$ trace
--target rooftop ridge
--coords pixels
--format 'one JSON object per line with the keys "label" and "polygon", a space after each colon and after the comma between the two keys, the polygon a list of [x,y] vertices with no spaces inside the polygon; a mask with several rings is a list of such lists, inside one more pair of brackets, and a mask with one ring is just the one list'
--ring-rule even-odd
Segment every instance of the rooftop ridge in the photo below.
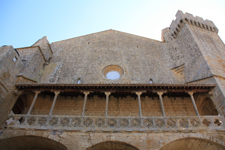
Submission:
{"label": "rooftop ridge", "polygon": [[157,40],[142,36],[133,34],[131,33],[124,32],[112,29],[107,29],[109,30],[105,30],[101,31],[88,34],[75,37],[66,39],[64,40],[62,40],[50,43],[52,44],[61,42],[74,39],[79,38],[86,36],[88,36],[101,33],[106,32],[115,31],[113,32],[118,32],[131,35],[132,36],[133,36],[146,39],[149,40],[151,40],[157,42],[162,43],[162,41]]}

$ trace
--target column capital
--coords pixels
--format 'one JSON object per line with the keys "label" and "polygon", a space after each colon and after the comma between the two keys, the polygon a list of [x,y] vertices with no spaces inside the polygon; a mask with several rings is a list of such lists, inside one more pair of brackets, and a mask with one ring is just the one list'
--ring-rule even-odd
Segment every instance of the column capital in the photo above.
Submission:
{"label": "column capital", "polygon": [[35,94],[38,94],[42,91],[34,91]]}
{"label": "column capital", "polygon": [[139,96],[144,92],[135,92],[136,95]]}
{"label": "column capital", "polygon": [[160,96],[161,96],[166,92],[155,92]]}
{"label": "column capital", "polygon": [[60,91],[54,91],[55,95],[59,95],[60,93]]}
{"label": "column capital", "polygon": [[104,92],[106,96],[109,96],[111,93],[112,92]]}
{"label": "column capital", "polygon": [[91,93],[89,91],[85,91],[84,93],[83,91],[83,94],[88,95]]}
{"label": "column capital", "polygon": [[187,92],[190,96],[194,96],[192,95],[196,92],[191,91],[187,91]]}

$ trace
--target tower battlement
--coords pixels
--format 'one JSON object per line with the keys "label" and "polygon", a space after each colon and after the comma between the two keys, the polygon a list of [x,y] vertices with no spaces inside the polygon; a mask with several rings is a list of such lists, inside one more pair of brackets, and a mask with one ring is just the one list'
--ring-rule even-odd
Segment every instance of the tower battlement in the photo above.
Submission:
{"label": "tower battlement", "polygon": [[218,35],[218,29],[212,21],[206,19],[205,21],[203,18],[196,16],[195,18],[192,14],[186,13],[184,14],[183,12],[179,10],[176,15],[176,20],[173,20],[170,26],[170,32],[173,37],[176,38],[184,24],[188,24],[202,29],[217,33]]}

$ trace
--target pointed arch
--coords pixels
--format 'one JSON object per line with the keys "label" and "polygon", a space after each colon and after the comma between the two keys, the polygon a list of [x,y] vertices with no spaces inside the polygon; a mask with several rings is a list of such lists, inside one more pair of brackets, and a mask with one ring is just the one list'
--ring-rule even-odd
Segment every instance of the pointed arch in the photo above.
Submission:
{"label": "pointed arch", "polygon": [[205,95],[198,95],[196,100],[196,104],[200,115],[204,115],[202,116],[209,115],[218,115],[218,112],[211,98],[210,98],[208,94],[203,94]]}
{"label": "pointed arch", "polygon": [[26,96],[30,95],[31,96],[31,100],[34,96],[34,92],[30,91],[23,91],[23,92],[19,94],[15,101],[13,102],[12,109],[10,109],[14,112],[12,113],[19,114],[23,114],[27,113],[28,109],[29,109],[30,103],[29,98]]}

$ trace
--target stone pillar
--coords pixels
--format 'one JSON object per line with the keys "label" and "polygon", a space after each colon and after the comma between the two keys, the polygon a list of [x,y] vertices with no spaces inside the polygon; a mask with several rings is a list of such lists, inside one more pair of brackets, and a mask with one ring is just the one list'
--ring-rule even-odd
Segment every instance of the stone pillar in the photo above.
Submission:
{"label": "stone pillar", "polygon": [[199,115],[195,101],[193,96],[194,92],[188,92],[188,93],[190,96],[195,110],[196,115],[199,116]]}
{"label": "stone pillar", "polygon": [[163,96],[164,92],[157,92],[157,93],[159,96],[160,102],[162,113],[163,116],[167,116],[165,114],[164,108],[162,94]]}
{"label": "stone pillar", "polygon": [[55,94],[54,99],[52,104],[51,109],[49,113],[49,116],[52,115],[52,114],[56,101],[57,98],[60,93],[60,91],[56,91],[54,92]]}
{"label": "stone pillar", "polygon": [[82,92],[85,94],[83,106],[82,115],[83,117],[85,114],[85,106],[86,108],[87,97],[90,92]]}
{"label": "stone pillar", "polygon": [[106,118],[108,115],[108,106],[109,94],[110,96],[111,92],[105,92],[106,98],[106,103],[105,116]]}
{"label": "stone pillar", "polygon": [[31,115],[30,114],[33,108],[39,93],[41,92],[39,91],[35,91],[35,95],[31,105],[27,114],[27,115]]}
{"label": "stone pillar", "polygon": [[138,101],[139,109],[139,116],[142,117],[142,113],[141,104],[141,97],[140,97],[142,93],[143,92],[135,92],[138,97]]}

